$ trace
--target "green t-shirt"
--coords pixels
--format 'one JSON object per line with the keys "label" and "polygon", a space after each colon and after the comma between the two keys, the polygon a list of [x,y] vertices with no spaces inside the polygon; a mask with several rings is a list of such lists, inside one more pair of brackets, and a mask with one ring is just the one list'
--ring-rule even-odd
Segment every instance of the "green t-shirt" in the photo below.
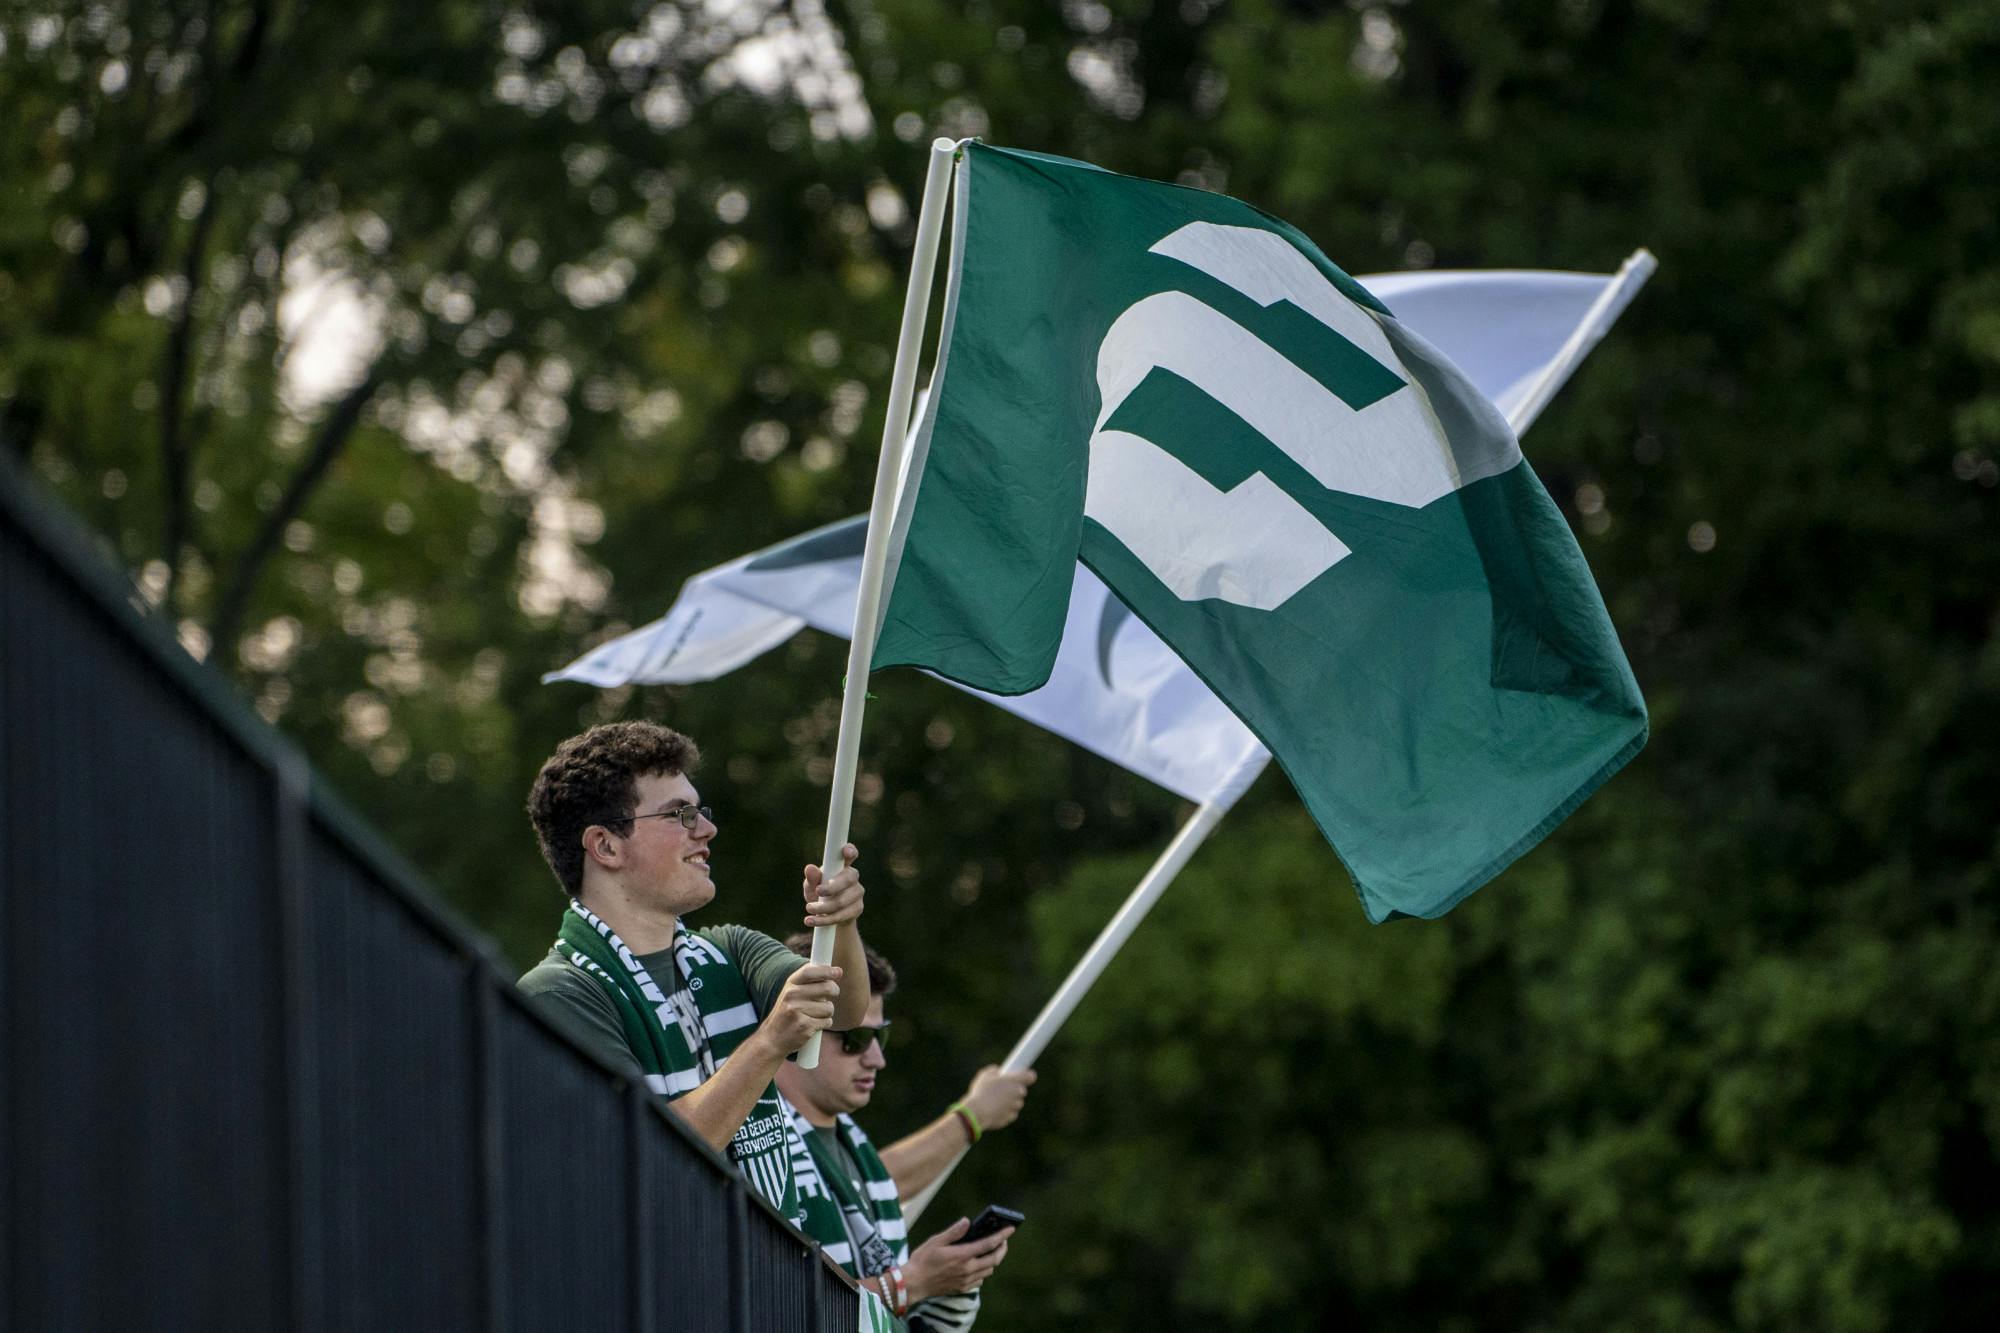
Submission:
{"label": "green t-shirt", "polygon": [[[530,1005],[578,1043],[636,1081],[643,1081],[643,1070],[626,1043],[614,1001],[602,983],[577,968],[552,951],[518,980],[517,986]],[[770,1013],[787,979],[807,961],[770,936],[741,925],[724,924],[693,932],[718,948],[739,970],[759,1020]],[[664,992],[671,992],[685,986],[671,947],[635,957]]]}
{"label": "green t-shirt", "polygon": [[813,1127],[812,1134],[824,1151],[822,1162],[833,1167],[835,1172],[822,1172],[829,1177],[828,1182],[842,1197],[842,1202],[866,1212],[870,1207],[863,1173],[838,1128],[834,1126]]}

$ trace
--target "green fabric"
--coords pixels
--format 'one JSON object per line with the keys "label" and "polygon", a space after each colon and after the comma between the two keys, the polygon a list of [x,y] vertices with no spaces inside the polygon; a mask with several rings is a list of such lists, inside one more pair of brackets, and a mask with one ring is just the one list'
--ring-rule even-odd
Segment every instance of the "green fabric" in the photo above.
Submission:
{"label": "green fabric", "polygon": [[[783,1103],[807,1157],[794,1165],[806,1221],[801,1228],[820,1243],[826,1255],[854,1277],[874,1276],[893,1264],[908,1264],[910,1246],[897,1186],[868,1136],[848,1114],[837,1115],[833,1127],[815,1126],[787,1099]],[[933,1297],[916,1303],[909,1313],[908,1327],[920,1333],[959,1333],[972,1327],[982,1307],[979,1291]]]}
{"label": "green fabric", "polygon": [[[644,1074],[627,1043],[614,999],[602,984],[574,966],[554,947],[516,983],[528,1003],[591,1053],[633,1079],[643,1079]],[[739,924],[723,924],[694,930],[694,935],[718,947],[738,968],[759,1016],[769,1014],[791,973],[807,961],[770,936]],[[637,956],[640,963],[661,987],[677,988],[683,985],[670,948]]]}
{"label": "green fabric", "polygon": [[897,521],[894,580],[872,666],[914,665],[1001,695],[1030,691],[1046,681],[1062,635],[1075,562],[1080,559],[1190,664],[1270,748],[1350,872],[1370,918],[1440,915],[1530,848],[1644,745],[1644,705],[1581,553],[1496,410],[1432,349],[1403,328],[1297,231],[1234,199],[973,143],[965,150],[941,359]]}
{"label": "green fabric", "polygon": [[860,1315],[858,1323],[859,1333],[901,1333],[902,1326],[888,1311],[879,1298],[867,1288],[859,1288]]}
{"label": "green fabric", "polygon": [[[612,999],[626,1046],[652,1089],[672,1099],[693,1091],[755,1030],[760,1016],[737,965],[720,949],[677,923],[672,951],[675,967],[684,985],[665,991],[604,921],[573,900],[563,918],[555,947],[567,962],[600,984]],[[793,1164],[805,1154],[773,1082],[767,1086],[728,1145],[729,1155],[752,1186],[786,1217],[804,1222]]]}
{"label": "green fabric", "polygon": [[843,1139],[838,1124],[830,1126],[813,1126],[808,1143],[813,1149],[813,1155],[827,1181],[833,1185],[843,1204],[851,1204],[856,1207],[866,1207],[865,1175],[862,1166]]}
{"label": "green fabric", "polygon": [[824,1129],[814,1126],[788,1101],[784,1102],[790,1123],[806,1150],[806,1160],[795,1164],[794,1172],[806,1218],[802,1230],[820,1242],[827,1256],[855,1277],[873,1276],[908,1258],[907,1235],[896,1184],[867,1136],[849,1116],[839,1115],[834,1126]]}

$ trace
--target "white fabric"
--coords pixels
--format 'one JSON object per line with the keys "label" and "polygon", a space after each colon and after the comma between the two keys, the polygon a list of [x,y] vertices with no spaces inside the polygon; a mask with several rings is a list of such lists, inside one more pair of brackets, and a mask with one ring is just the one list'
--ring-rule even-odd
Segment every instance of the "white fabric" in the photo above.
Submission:
{"label": "white fabric", "polygon": [[1388,307],[1400,321],[1445,354],[1510,421],[1596,300],[1617,280],[1611,275],[1521,270],[1435,271],[1363,276],[1357,280]]}
{"label": "white fabric", "polygon": [[[1116,625],[1100,651],[1108,593],[1097,577],[1078,565],[1061,652],[1048,684],[1031,694],[1007,698],[981,694],[993,703],[1069,739],[1193,801],[1209,799],[1226,784],[1246,758],[1264,753],[1252,735],[1149,629],[1118,607],[1111,608]],[[768,571],[749,570],[747,556],[694,577],[665,617],[606,644],[548,678],[608,686],[632,682],[688,682],[714,679],[751,661],[804,626],[844,636],[851,632],[859,557]],[[763,606],[768,632],[743,634],[743,607]]]}

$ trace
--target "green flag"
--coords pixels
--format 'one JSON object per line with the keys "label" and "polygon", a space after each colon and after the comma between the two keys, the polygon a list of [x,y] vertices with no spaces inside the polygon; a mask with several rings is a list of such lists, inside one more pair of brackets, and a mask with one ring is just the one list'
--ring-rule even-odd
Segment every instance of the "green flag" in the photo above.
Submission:
{"label": "green flag", "polygon": [[1351,874],[1370,918],[1440,915],[1531,847],[1644,745],[1645,708],[1581,553],[1496,409],[1447,362],[1290,226],[1223,195],[1124,177],[1069,160],[969,144],[958,164],[954,241],[939,360],[892,537],[891,588],[872,665],[916,665],[995,694],[1025,693],[1047,679],[1061,639],[1075,560],[1081,559],[1250,726],[1278,760]]}

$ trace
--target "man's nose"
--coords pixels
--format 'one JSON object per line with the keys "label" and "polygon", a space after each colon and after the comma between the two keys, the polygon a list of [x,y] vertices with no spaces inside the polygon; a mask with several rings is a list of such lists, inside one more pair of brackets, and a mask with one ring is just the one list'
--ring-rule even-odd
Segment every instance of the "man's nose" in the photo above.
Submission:
{"label": "man's nose", "polygon": [[879,1070],[886,1067],[886,1055],[879,1040],[872,1040],[861,1057],[861,1063],[863,1067],[872,1070]]}

